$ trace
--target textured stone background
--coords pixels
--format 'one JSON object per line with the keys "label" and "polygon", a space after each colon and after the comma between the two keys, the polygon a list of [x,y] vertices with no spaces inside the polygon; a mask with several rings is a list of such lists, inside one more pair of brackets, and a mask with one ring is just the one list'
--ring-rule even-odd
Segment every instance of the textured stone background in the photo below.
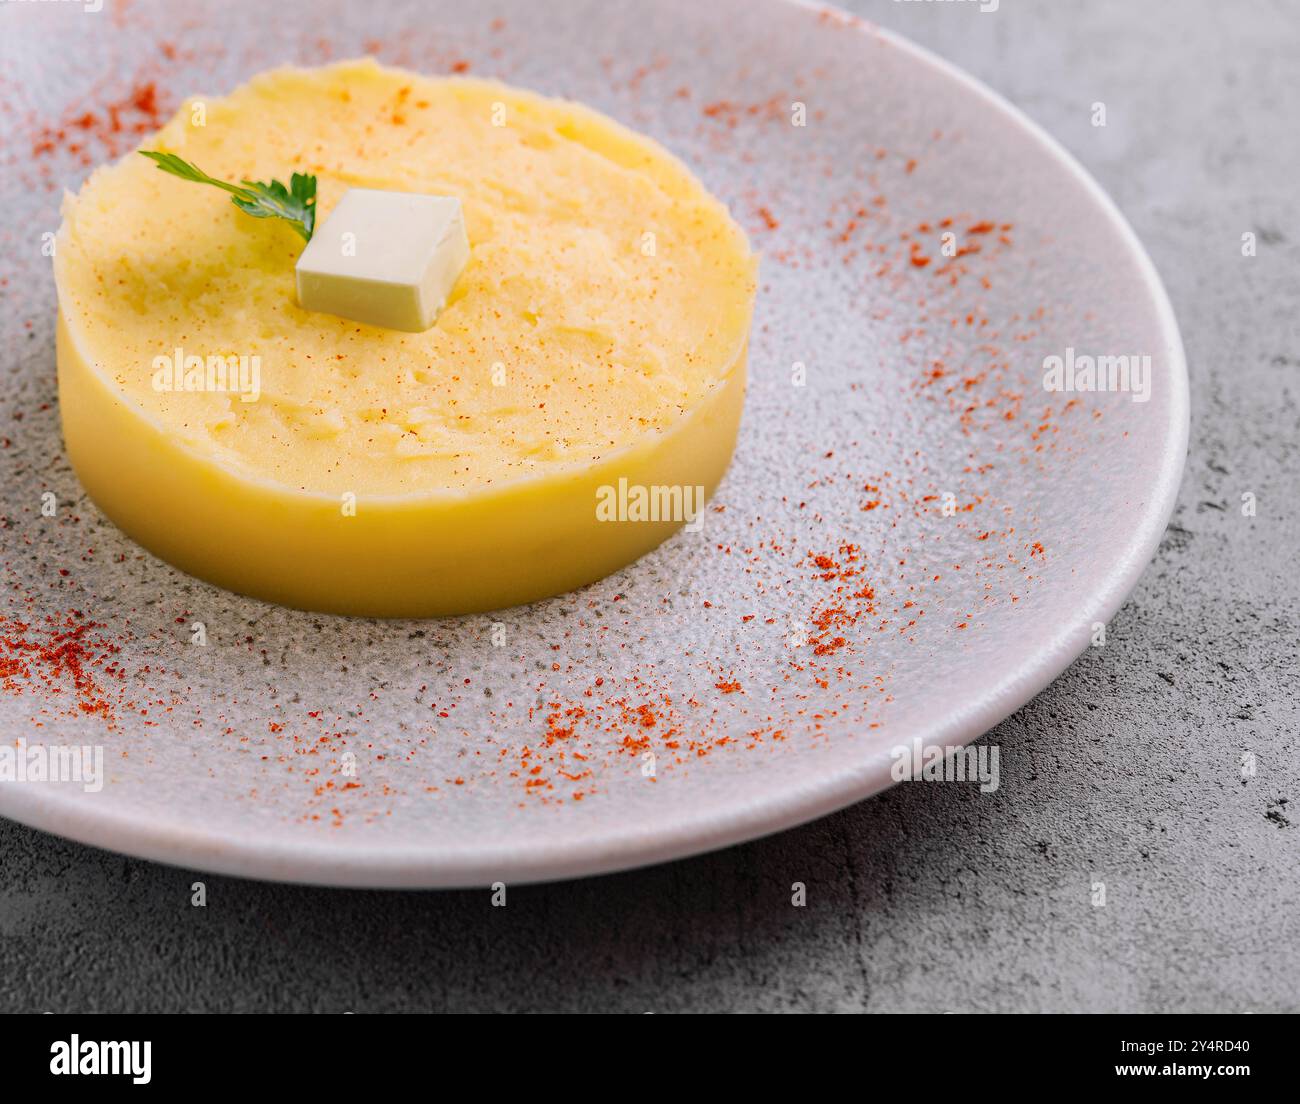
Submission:
{"label": "textured stone background", "polygon": [[[1182,323],[1193,382],[1193,441],[1178,511],[1157,560],[1110,629],[1109,640],[987,737],[1002,747],[1002,790],[989,798],[966,786],[905,786],[796,831],[709,856],[625,875],[511,890],[508,908],[491,908],[486,893],[334,891],[239,882],[120,858],[0,821],[0,1010],[811,1010],[1300,1011],[1300,707],[1296,706],[1300,524],[1294,495],[1300,459],[1300,276],[1296,184],[1300,177],[1300,22],[1286,0],[1229,6],[1209,0],[1002,0],[999,12],[979,14],[968,4],[857,0],[853,9],[934,49],[998,89],[1064,142],[1114,196],[1152,252]],[[207,909],[190,908],[190,884],[207,882]],[[808,907],[789,907],[793,881],[807,883]],[[1107,103],[1109,126],[1090,126],[1092,102]],[[1241,257],[1241,234],[1257,234],[1258,257]],[[1257,495],[1258,517],[1240,515],[1241,493]],[[1090,888],[1105,882],[1106,907],[1092,907]],[[1255,756],[1255,776],[1242,779],[1242,754]]]}

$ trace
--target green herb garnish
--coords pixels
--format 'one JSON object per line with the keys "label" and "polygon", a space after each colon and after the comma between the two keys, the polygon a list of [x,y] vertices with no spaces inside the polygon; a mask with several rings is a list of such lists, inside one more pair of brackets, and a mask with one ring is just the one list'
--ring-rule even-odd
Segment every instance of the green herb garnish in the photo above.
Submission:
{"label": "green herb garnish", "polygon": [[310,241],[314,230],[316,179],[314,175],[293,173],[288,188],[276,179],[266,183],[245,180],[236,185],[210,177],[196,166],[171,153],[140,150],[142,155],[155,161],[160,169],[186,180],[213,185],[232,194],[232,201],[239,209],[256,218],[281,218],[287,220],[306,241]]}

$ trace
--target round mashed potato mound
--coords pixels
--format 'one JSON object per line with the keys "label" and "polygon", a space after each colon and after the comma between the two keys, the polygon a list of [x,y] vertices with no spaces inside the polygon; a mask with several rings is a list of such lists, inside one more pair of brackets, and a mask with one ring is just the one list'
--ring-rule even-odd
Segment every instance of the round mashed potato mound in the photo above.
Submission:
{"label": "round mashed potato mound", "polygon": [[[219,179],[287,180],[295,170],[318,177],[318,233],[346,188],[354,186],[459,196],[472,254],[434,328],[414,335],[302,310],[296,301],[295,266],[303,241],[286,222],[244,215],[221,190],[177,179],[136,154],[94,173],[77,197],[66,199],[57,249],[59,404],[69,459],[92,499],[120,528],[163,559],[205,580],[276,603],[332,613],[401,617],[452,615],[507,607],[573,589],[617,571],[696,519],[727,469],[740,423],[757,263],[743,233],[693,176],[663,148],[587,108],[480,80],[424,78],[365,62],[265,73],[224,99],[191,100],[145,148],[174,152]],[[238,392],[155,388],[156,362],[233,357],[260,368],[254,402]]]}
{"label": "round mashed potato mound", "polygon": [[[175,152],[219,179],[287,180],[294,170],[318,176],[318,232],[345,189],[353,186],[458,196],[463,205],[472,256],[434,328],[420,334],[398,333],[298,307],[293,268],[303,243],[286,222],[249,218],[218,189],[178,180],[135,154],[96,172],[66,209],[56,260],[61,310],[73,339],[99,375],[175,442],[239,475],[308,493],[402,496],[497,487],[605,458],[639,439],[667,431],[742,363],[755,286],[756,262],[741,229],[681,164],[661,147],[587,108],[474,78],[431,79],[365,62],[267,72],[223,99],[204,99],[205,126],[192,125],[192,98],[146,148]],[[259,356],[261,396],[244,403],[237,394],[159,391],[151,387],[154,357],[185,354]]]}

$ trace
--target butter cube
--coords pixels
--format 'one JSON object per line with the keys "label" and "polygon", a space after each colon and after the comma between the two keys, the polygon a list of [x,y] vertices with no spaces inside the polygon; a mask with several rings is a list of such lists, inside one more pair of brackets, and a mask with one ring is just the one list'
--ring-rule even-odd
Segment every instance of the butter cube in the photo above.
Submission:
{"label": "butter cube", "polygon": [[346,191],[323,225],[316,230],[296,265],[298,301],[305,310],[324,312],[394,330],[422,333],[434,324],[469,257],[469,246],[459,198],[351,187]]}

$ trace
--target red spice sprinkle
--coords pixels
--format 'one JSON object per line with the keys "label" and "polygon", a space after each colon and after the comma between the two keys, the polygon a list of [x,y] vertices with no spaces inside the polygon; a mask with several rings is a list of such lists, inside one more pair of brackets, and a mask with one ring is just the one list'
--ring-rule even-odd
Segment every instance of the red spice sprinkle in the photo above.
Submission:
{"label": "red spice sprinkle", "polygon": [[[157,82],[145,81],[134,85],[126,95],[104,104],[102,117],[91,110],[77,109],[61,123],[44,126],[37,130],[32,140],[31,153],[34,158],[62,151],[79,155],[83,164],[89,166],[97,160],[86,149],[83,141],[69,142],[69,130],[76,129],[85,137],[95,140],[109,157],[116,157],[124,150],[118,135],[126,135],[128,139],[152,133],[161,127],[168,112],[161,102]],[[122,116],[134,116],[128,123]]]}
{"label": "red spice sprinkle", "polygon": [[121,681],[125,675],[114,659],[121,647],[95,631],[104,627],[103,623],[86,620],[79,611],[73,611],[61,618],[49,614],[42,625],[0,617],[0,688],[14,694],[37,688],[53,698],[65,692],[69,683],[76,701],[76,712],[100,716],[114,727],[117,707],[132,707],[123,701],[120,689],[111,691],[102,680]]}

